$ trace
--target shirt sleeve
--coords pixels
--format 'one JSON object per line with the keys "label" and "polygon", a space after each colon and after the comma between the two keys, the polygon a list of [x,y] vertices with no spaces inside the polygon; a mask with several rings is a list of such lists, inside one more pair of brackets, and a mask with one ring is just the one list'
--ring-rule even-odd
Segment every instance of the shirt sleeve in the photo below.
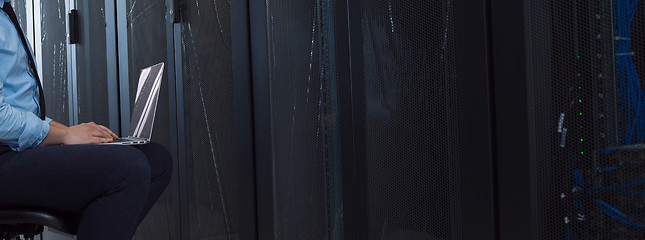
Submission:
{"label": "shirt sleeve", "polygon": [[23,151],[27,149],[37,147],[42,142],[49,132],[49,123],[51,119],[42,120],[32,112],[21,112],[5,102],[5,97],[2,91],[3,87],[0,81],[0,143],[6,144],[15,151]]}

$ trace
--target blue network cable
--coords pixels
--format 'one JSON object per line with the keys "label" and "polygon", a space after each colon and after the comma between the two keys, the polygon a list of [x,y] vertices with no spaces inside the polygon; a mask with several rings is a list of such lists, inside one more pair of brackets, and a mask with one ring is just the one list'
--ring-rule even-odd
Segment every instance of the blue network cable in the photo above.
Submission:
{"label": "blue network cable", "polygon": [[640,0],[615,0],[614,5],[616,19],[614,23],[615,33],[616,73],[618,83],[620,100],[620,105],[626,119],[626,129],[623,138],[625,144],[640,143],[645,140],[645,94],[641,88],[639,79],[634,62],[632,58],[633,54],[631,47],[631,38],[630,28]]}

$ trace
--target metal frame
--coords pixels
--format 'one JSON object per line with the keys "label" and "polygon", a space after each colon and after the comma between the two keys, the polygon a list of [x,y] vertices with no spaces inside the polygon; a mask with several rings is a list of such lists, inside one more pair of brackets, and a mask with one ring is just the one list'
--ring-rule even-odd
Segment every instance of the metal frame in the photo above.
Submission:
{"label": "metal frame", "polygon": [[499,224],[498,225],[498,239],[502,240],[511,239],[531,239],[531,209],[529,151],[528,116],[525,110],[527,106],[526,86],[526,69],[524,32],[524,1],[502,0],[490,0],[491,11],[492,43],[493,50],[492,58],[495,64],[493,69],[495,98],[494,102],[496,127],[495,132],[497,145],[493,147],[497,154],[497,175]]}
{"label": "metal frame", "polygon": [[495,139],[493,124],[495,120],[492,114],[493,110],[491,106],[492,99],[490,51],[490,42],[488,32],[490,28],[488,20],[488,0],[478,0],[476,1],[454,1],[456,41],[456,60],[459,95],[459,129],[463,134],[460,138],[461,171],[462,193],[461,200],[463,226],[462,233],[464,239],[496,239],[496,233],[495,228],[497,221],[495,213],[496,208],[495,201],[495,151],[491,150]]}
{"label": "metal frame", "polygon": [[[77,70],[76,45],[67,44],[67,59],[68,75],[69,109],[69,125],[71,126],[79,124],[78,115],[78,101]],[[75,1],[73,0],[67,0],[65,14],[69,13],[71,10],[76,8]],[[66,29],[69,29],[69,22],[66,17]],[[66,41],[69,43],[69,34]]]}
{"label": "metal frame", "polygon": [[[183,72],[183,60],[181,42],[181,23],[174,23],[172,32],[174,35],[172,40],[175,57],[175,76],[176,80],[174,85],[177,110],[176,127],[177,125],[177,139],[180,140],[186,139],[184,103]],[[188,201],[182,200],[181,196],[187,196],[188,182],[186,174],[187,169],[186,164],[186,146],[179,141],[176,145],[177,166],[175,166],[178,174],[177,181],[179,192],[178,196],[180,203],[179,211],[181,216],[180,225],[182,239],[189,239],[189,210]]]}
{"label": "metal frame", "polygon": [[108,97],[109,125],[108,127],[115,132],[119,132],[120,130],[119,118],[120,114],[119,112],[118,85],[118,62],[119,62],[117,53],[116,16],[116,6],[114,0],[105,0],[106,43],[106,51],[107,60],[106,58],[107,65]]}
{"label": "metal frame", "polygon": [[[34,21],[35,16],[38,16],[40,19],[40,9],[36,10],[33,6],[34,6],[34,1],[40,1],[38,0],[25,0],[26,15],[26,21],[27,29],[25,29],[27,36],[27,38],[31,40],[32,49],[35,51],[37,45],[34,36],[35,36],[35,32],[38,27],[40,24],[39,22],[37,27],[35,22]],[[36,60],[38,65],[40,65],[40,63],[37,56],[36,55]],[[41,53],[33,53],[38,55]]]}
{"label": "metal frame", "polygon": [[166,26],[167,48],[167,59],[169,98],[170,126],[171,124],[170,135],[171,147],[170,151],[173,158],[173,177],[169,187],[173,190],[173,194],[174,216],[180,216],[179,229],[171,238],[188,239],[183,238],[187,228],[187,221],[182,214],[186,213],[187,209],[183,208],[186,204],[182,197],[182,183],[186,182],[181,179],[182,174],[180,165],[185,164],[185,154],[180,154],[185,152],[183,141],[184,137],[183,120],[184,115],[183,106],[183,88],[180,87],[182,82],[182,74],[181,49],[178,44],[180,41],[178,23],[176,25],[173,17],[177,12],[179,6],[174,4],[176,1],[168,0],[166,4]]}
{"label": "metal frame", "polygon": [[42,51],[42,44],[37,44],[42,37],[41,18],[40,7],[34,9],[34,6],[40,6],[40,0],[26,0],[26,8],[32,10],[32,14],[28,14],[27,19],[27,38],[31,39],[31,43],[34,54],[37,67],[37,72],[40,74],[41,84],[43,80],[42,73],[42,57],[40,56]]}
{"label": "metal frame", "polygon": [[258,239],[265,240],[272,240],[275,238],[274,229],[273,185],[272,162],[272,141],[271,136],[270,97],[268,66],[267,40],[266,25],[266,2],[262,0],[249,0],[249,17],[250,29],[252,78],[254,123],[255,135],[255,147],[257,212],[257,231]]}
{"label": "metal frame", "polygon": [[[121,128],[120,126],[121,135],[127,135],[129,132],[130,112],[129,93],[129,63],[127,60],[129,55],[128,48],[127,25],[127,8],[125,0],[116,0],[116,23],[118,40],[117,38],[118,53],[119,85],[120,120]],[[126,58],[126,62],[122,60]]]}
{"label": "metal frame", "polygon": [[254,144],[254,117],[252,81],[251,74],[249,19],[249,7],[247,1],[231,1],[231,23],[233,67],[234,98],[235,112],[236,156],[238,165],[239,189],[238,195],[239,207],[239,239],[245,240],[258,239],[258,235],[256,217],[257,206],[256,197],[256,175],[255,159],[257,156],[254,151],[256,147]]}
{"label": "metal frame", "polygon": [[365,124],[364,89],[364,83],[362,55],[362,38],[361,7],[359,1],[339,0],[336,4],[337,27],[336,31],[337,41],[336,45],[337,65],[339,84],[339,102],[348,104],[340,104],[341,144],[342,168],[343,209],[344,239],[367,239],[367,208],[365,203],[367,200],[365,162],[365,142],[363,138],[365,134]]}

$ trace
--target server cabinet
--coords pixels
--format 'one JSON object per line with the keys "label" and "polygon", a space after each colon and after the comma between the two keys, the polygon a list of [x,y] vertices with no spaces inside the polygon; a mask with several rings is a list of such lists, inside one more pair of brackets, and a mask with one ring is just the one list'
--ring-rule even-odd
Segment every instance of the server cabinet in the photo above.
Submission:
{"label": "server cabinet", "polygon": [[[168,18],[170,10],[164,1],[145,1],[119,0],[116,5],[119,49],[119,83],[121,123],[122,133],[129,133],[129,126],[130,110],[134,103],[140,70],[146,67],[162,62],[166,62],[155,119],[152,140],[163,145],[173,153],[174,169],[177,169],[176,107],[174,87],[175,83],[174,60],[172,25],[172,19]],[[177,172],[174,172],[173,180],[138,228],[135,239],[180,239],[179,189]]]}
{"label": "server cabinet", "polygon": [[[492,164],[488,77],[486,7],[484,2],[469,3],[457,1],[422,2],[362,1],[322,1],[293,3],[286,1],[250,1],[254,91],[258,190],[258,228],[260,239],[494,239]],[[342,224],[341,232],[336,231],[337,222]]]}
{"label": "server cabinet", "polygon": [[[66,2],[43,1],[41,5],[36,7],[40,8],[41,15],[36,18],[41,22],[32,26],[40,26],[40,39],[31,38],[35,45],[40,45],[39,47],[35,47],[34,50],[41,49],[35,53],[37,59],[40,64],[40,72],[47,109],[47,115],[56,121],[66,125],[71,124],[73,120],[70,116],[70,88],[67,35],[66,14],[60,14],[66,12]],[[27,19],[26,16],[21,15],[26,13],[26,9],[23,4],[22,7],[16,8],[17,12],[21,19]],[[30,28],[25,25],[21,25],[25,30]],[[32,32],[31,37],[36,36]]]}
{"label": "server cabinet", "polygon": [[643,237],[642,184],[643,175],[641,158],[643,137],[642,114],[643,90],[638,76],[643,70],[639,52],[642,48],[641,34],[643,30],[642,5],[637,1],[584,0],[567,2],[553,1],[492,1],[492,17],[495,60],[495,75],[499,163],[500,220],[500,239],[638,239]]}
{"label": "server cabinet", "polygon": [[180,177],[182,197],[182,239],[255,239],[255,200],[253,184],[252,134],[250,108],[250,86],[248,54],[248,31],[246,5],[240,1],[181,1],[179,22],[174,25],[177,72],[179,140]]}
{"label": "server cabinet", "polygon": [[342,216],[343,210],[342,199],[338,85],[335,32],[336,16],[334,1],[279,1],[250,1],[251,31],[253,59],[253,85],[255,117],[257,179],[258,195],[258,234],[260,239],[342,239]]}
{"label": "server cabinet", "polygon": [[[351,97],[352,103],[355,174],[355,222],[357,239],[494,239],[493,175],[492,170],[493,153],[489,149],[491,138],[489,99],[488,51],[485,1],[447,1],[427,2],[409,1],[362,1],[357,5],[349,1],[350,48],[359,47],[360,53],[352,51]],[[352,39],[361,39],[356,44]]]}
{"label": "server cabinet", "polygon": [[366,180],[367,239],[463,239],[461,192],[463,186],[461,181],[462,155],[459,146],[459,90],[456,68],[455,18],[453,1],[415,2],[370,1],[362,3],[361,11],[363,48],[364,130],[364,143]]}

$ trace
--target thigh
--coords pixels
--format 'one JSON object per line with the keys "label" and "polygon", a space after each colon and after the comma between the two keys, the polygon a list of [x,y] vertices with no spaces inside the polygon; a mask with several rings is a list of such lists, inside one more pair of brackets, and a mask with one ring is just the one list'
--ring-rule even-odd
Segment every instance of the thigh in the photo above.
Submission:
{"label": "thigh", "polygon": [[143,145],[136,145],[135,147],[145,154],[151,169],[151,178],[153,179],[169,174],[172,169],[172,159],[170,154],[168,150],[163,146],[155,142],[151,142]]}
{"label": "thigh", "polygon": [[70,145],[68,146],[59,146],[41,147],[20,152],[6,152],[0,155],[0,197],[0,207],[26,207],[41,208],[66,212],[77,212],[83,209],[96,198],[108,192],[111,188],[128,178],[128,169],[150,169],[144,154],[139,150],[129,146]]}

